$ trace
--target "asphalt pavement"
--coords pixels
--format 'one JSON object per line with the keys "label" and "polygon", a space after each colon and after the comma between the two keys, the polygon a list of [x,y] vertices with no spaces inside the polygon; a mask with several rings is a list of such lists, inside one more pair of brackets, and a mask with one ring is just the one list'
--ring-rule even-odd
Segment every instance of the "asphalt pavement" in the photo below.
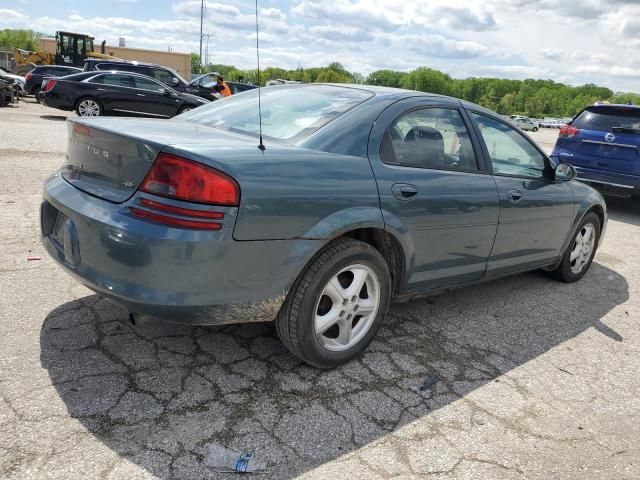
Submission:
{"label": "asphalt pavement", "polygon": [[[637,327],[640,316],[640,203],[608,198],[610,220],[605,241],[590,272],[579,284],[560,284],[537,271],[392,307],[378,338],[361,358],[333,371],[320,371],[304,366],[283,348],[269,324],[193,328],[153,322],[129,323],[126,310],[80,286],[49,259],[39,241],[39,207],[43,180],[63,163],[66,145],[65,115],[31,102],[0,110],[0,479],[181,479],[237,478],[237,474],[218,474],[203,462],[211,445],[250,452],[268,464],[268,473],[255,478],[359,479],[394,478],[462,479],[640,479],[640,334]],[[548,151],[557,132],[545,130],[533,135]]]}

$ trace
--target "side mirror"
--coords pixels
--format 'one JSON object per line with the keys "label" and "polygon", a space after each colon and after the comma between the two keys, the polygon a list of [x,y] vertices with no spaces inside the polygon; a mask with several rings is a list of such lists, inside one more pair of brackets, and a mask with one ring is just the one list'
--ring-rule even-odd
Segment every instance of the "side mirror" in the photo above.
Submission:
{"label": "side mirror", "polygon": [[554,173],[554,179],[559,182],[570,181],[577,177],[577,172],[575,168],[571,165],[563,163],[561,163],[556,166]]}
{"label": "side mirror", "polygon": [[175,87],[176,86],[180,83],[179,82],[178,78],[174,77],[172,77],[172,83]]}

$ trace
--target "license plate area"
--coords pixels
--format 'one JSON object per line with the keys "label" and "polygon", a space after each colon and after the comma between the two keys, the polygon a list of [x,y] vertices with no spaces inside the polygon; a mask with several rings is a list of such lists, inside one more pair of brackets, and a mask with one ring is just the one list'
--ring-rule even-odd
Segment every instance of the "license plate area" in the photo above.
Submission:
{"label": "license plate area", "polygon": [[60,248],[64,248],[64,226],[68,218],[64,213],[58,211],[51,233],[49,236]]}

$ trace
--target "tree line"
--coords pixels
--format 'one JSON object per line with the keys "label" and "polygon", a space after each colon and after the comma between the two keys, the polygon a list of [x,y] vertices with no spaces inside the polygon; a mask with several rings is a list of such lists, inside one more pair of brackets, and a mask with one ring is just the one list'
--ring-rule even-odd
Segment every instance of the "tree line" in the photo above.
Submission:
{"label": "tree line", "polygon": [[[374,71],[366,77],[359,73],[349,72],[338,61],[323,67],[305,68],[299,67],[292,70],[269,66],[260,72],[260,82],[263,86],[270,79],[283,79],[303,82],[342,83],[351,83],[366,84],[408,89],[451,96],[479,104],[501,114],[519,114],[539,118],[547,116],[552,117],[570,117],[576,114],[586,106],[599,101],[640,104],[640,94],[615,92],[608,88],[592,84],[577,86],[571,86],[549,80],[516,80],[493,78],[476,78],[456,79],[443,72],[426,67],[421,67],[409,72],[386,70]],[[257,83],[257,73],[255,69],[243,70],[231,65],[213,64],[206,66],[204,71],[219,71],[227,80]]]}
{"label": "tree line", "polygon": [[[502,114],[520,114],[535,117],[565,117],[574,115],[587,105],[600,101],[640,104],[640,94],[615,92],[608,88],[590,84],[579,86],[571,86],[549,80],[513,80],[494,78],[477,78],[455,79],[443,72],[423,66],[409,72],[380,69],[366,76],[346,70],[340,62],[334,62],[322,67],[287,69],[269,66],[260,72],[260,82],[263,86],[270,79],[282,79],[306,82],[369,84],[415,90],[452,96],[476,103]],[[17,29],[2,29],[0,33],[0,47],[38,50],[38,40],[43,34],[29,30]],[[210,64],[205,67],[204,72],[218,71],[228,80],[258,83],[257,69],[241,70],[232,65]],[[191,53],[192,71],[197,72],[201,66],[198,54]]]}

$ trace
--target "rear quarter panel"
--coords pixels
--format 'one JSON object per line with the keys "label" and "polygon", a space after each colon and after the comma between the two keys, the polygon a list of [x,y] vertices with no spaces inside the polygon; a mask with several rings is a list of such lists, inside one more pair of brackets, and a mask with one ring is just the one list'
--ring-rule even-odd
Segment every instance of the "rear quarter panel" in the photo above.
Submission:
{"label": "rear quarter panel", "polygon": [[[241,188],[241,202],[233,236],[237,240],[275,240],[299,238],[318,239],[329,239],[351,229],[361,227],[385,227],[379,205],[377,187],[367,158],[314,151],[302,148],[273,145],[267,145],[266,151],[260,151],[256,145],[255,149],[217,149],[213,152],[205,146],[188,146],[189,157],[221,169],[237,180]],[[173,151],[180,156],[184,151],[178,146],[173,146],[166,151]]]}

